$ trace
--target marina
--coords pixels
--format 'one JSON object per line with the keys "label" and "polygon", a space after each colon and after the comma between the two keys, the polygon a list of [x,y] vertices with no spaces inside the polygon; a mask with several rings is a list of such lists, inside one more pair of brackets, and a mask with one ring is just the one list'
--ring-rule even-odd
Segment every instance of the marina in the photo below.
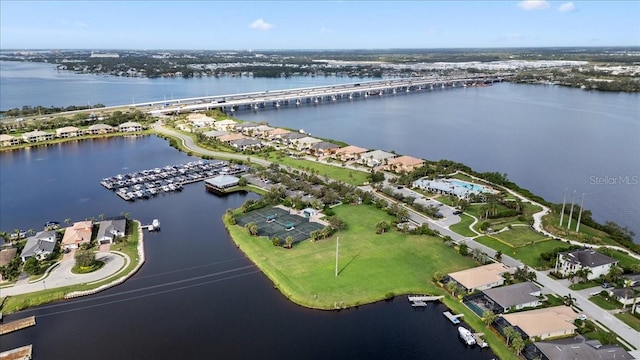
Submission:
{"label": "marina", "polygon": [[227,161],[219,160],[201,160],[175,165],[170,165],[162,167],[125,174],[120,174],[104,179],[99,183],[106,188],[115,192],[122,199],[128,201],[134,201],[137,199],[147,199],[162,194],[181,191],[184,185],[205,180],[220,175],[229,175],[238,174],[246,172],[247,167],[243,165],[231,164]]}

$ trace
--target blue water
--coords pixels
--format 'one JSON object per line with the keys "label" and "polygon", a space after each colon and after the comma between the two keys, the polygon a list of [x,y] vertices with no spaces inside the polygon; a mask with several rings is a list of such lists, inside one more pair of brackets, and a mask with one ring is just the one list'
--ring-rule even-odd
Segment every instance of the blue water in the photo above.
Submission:
{"label": "blue water", "polygon": [[474,184],[457,180],[453,179],[449,180],[446,180],[449,182],[459,187],[460,187],[471,190],[472,191],[480,193],[481,192],[487,192],[487,191],[484,186],[478,184]]}

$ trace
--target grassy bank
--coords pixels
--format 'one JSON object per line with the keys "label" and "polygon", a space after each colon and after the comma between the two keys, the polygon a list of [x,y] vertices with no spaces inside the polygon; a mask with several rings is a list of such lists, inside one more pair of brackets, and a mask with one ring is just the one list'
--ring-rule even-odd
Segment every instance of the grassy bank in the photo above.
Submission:
{"label": "grassy bank", "polygon": [[465,214],[461,214],[461,220],[460,222],[450,226],[449,229],[463,236],[472,237],[476,236],[477,234],[470,230],[469,227],[473,222],[474,218],[470,216]]}
{"label": "grassy bank", "polygon": [[244,228],[237,226],[227,226],[235,242],[247,254],[287,297],[294,302],[307,307],[321,309],[333,309],[337,306],[346,307],[379,301],[399,294],[436,292],[441,290],[432,284],[431,279],[436,270],[445,273],[472,267],[476,265],[472,259],[459,256],[452,248],[445,246],[440,238],[423,236],[405,235],[395,231],[379,235],[375,234],[375,224],[381,220],[392,221],[390,216],[372,206],[360,205],[344,205],[335,208],[336,215],[348,224],[348,229],[338,233],[340,245],[339,258],[339,276],[335,277],[335,259],[336,237],[315,242],[305,241],[289,249],[274,247],[268,239],[249,236]]}
{"label": "grassy bank", "polygon": [[500,250],[504,254],[517,259],[530,266],[535,268],[540,265],[540,254],[544,252],[548,252],[560,247],[567,246],[567,244],[557,240],[550,240],[538,242],[532,245],[528,245],[517,248],[491,237],[485,236],[474,239],[477,241],[496,250]]}
{"label": "grassy bank", "polygon": [[116,243],[111,246],[111,250],[115,251],[119,251],[126,254],[130,257],[131,261],[123,271],[110,277],[94,283],[73,285],[65,287],[51,289],[9,297],[5,301],[2,307],[2,312],[6,314],[11,313],[50,302],[64,299],[65,294],[76,291],[83,291],[97,288],[110,282],[132,271],[138,263],[139,259],[137,251],[138,237],[138,224],[134,222],[127,242]]}

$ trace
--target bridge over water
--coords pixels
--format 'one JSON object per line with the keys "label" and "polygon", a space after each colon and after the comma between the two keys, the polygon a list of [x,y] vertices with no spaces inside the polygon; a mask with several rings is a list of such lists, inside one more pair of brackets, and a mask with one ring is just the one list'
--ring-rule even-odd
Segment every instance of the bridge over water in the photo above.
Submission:
{"label": "bridge over water", "polygon": [[240,110],[255,110],[267,108],[278,108],[282,106],[300,106],[304,104],[316,104],[348,99],[364,98],[387,95],[448,88],[461,88],[471,86],[482,86],[496,82],[500,82],[513,74],[501,74],[488,76],[442,77],[391,79],[331,85],[281,90],[273,90],[258,92],[179,99],[176,100],[135,104],[136,107],[152,107],[149,113],[156,115],[216,109],[220,109],[226,112],[234,112]]}

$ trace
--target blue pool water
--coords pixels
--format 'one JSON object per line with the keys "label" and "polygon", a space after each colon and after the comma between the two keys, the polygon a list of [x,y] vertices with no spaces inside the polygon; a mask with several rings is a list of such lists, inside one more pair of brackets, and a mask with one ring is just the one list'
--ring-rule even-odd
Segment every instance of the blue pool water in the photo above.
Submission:
{"label": "blue pool water", "polygon": [[471,191],[476,192],[489,192],[488,190],[484,188],[484,186],[476,184],[469,183],[457,180],[449,180],[447,181],[456,186],[471,190]]}

